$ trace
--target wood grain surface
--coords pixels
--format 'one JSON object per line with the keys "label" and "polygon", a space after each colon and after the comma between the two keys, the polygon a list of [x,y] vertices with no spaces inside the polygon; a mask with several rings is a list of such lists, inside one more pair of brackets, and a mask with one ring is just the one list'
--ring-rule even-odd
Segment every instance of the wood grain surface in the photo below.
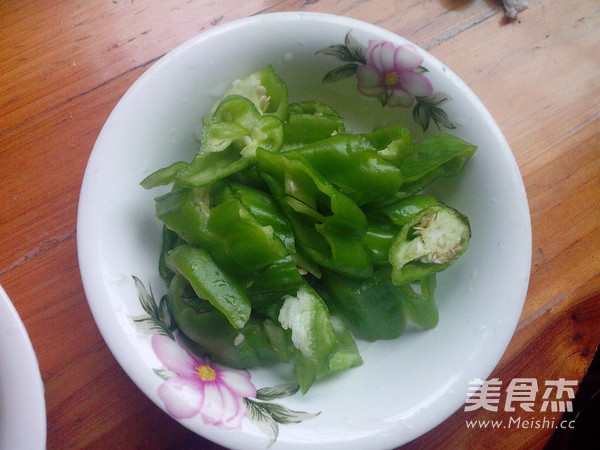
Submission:
{"label": "wood grain surface", "polygon": [[[464,79],[489,109],[509,141],[525,182],[533,229],[533,253],[529,291],[516,333],[492,376],[507,381],[518,378],[578,380],[589,398],[600,386],[582,384],[600,340],[600,26],[600,3],[595,0],[530,0],[530,8],[511,21],[505,18],[500,0],[235,0],[227,1],[145,0],[7,0],[0,2],[0,280],[26,325],[36,352],[45,386],[48,423],[48,448],[219,448],[176,423],[145,397],[121,369],[100,336],[85,298],[78,267],[76,244],[76,218],[81,181],[94,141],[113,107],[133,82],[159,58],[182,42],[217,25],[247,16],[279,11],[317,11],[357,18],[397,33],[431,52]],[[528,420],[532,413],[461,409],[432,431],[405,446],[411,448],[542,448],[550,443],[568,448],[574,433],[551,439],[555,430],[549,427],[500,429],[466,427],[466,420]],[[536,418],[560,421],[562,413],[537,413]],[[597,383],[600,373],[590,371],[588,378]]]}

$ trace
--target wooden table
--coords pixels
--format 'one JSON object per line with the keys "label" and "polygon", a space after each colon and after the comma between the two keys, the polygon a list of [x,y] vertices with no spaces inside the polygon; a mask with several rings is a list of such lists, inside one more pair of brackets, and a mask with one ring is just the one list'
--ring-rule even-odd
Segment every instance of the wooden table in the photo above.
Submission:
{"label": "wooden table", "polygon": [[[149,401],[124,373],[101,338],[87,304],[80,277],[76,249],[76,219],[79,192],[84,170],[96,137],[113,107],[133,82],[159,58],[180,43],[219,24],[250,15],[281,11],[318,11],[358,18],[391,30],[425,48],[459,74],[482,99],[506,135],[521,170],[529,200],[533,230],[533,255],[529,292],[516,333],[493,375],[505,382],[518,378],[536,379],[540,384],[561,378],[581,382],[591,362],[600,338],[600,50],[600,4],[594,0],[530,0],[531,8],[519,14],[516,21],[506,20],[499,0],[273,0],[191,1],[97,0],[81,2],[69,1],[7,0],[0,3],[0,282],[12,299],[27,328],[38,357],[46,392],[49,448],[219,448],[182,427]],[[461,409],[432,431],[407,446],[414,448],[543,448],[555,431],[547,427],[494,429],[490,426],[467,427],[465,420],[561,419],[562,413],[539,412],[542,398],[537,396],[536,413]],[[596,368],[587,379],[599,378]]]}

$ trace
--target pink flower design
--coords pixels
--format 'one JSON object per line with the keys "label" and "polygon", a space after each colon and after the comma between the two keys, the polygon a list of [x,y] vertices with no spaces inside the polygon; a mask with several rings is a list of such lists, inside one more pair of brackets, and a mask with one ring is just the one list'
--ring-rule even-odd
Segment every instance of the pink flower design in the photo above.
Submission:
{"label": "pink flower design", "polygon": [[156,334],[152,336],[151,344],[156,355],[165,367],[176,374],[159,387],[158,394],[170,415],[177,419],[191,418],[199,414],[204,423],[231,429],[240,428],[242,420],[247,412],[244,397],[256,397],[256,387],[252,384],[250,373],[246,371],[226,369],[201,359],[190,353],[179,343],[165,336]]}
{"label": "pink flower design", "polygon": [[416,97],[424,97],[432,95],[433,87],[429,80],[417,70],[423,61],[422,56],[408,44],[395,47],[391,42],[370,40],[365,53],[366,64],[360,65],[355,69],[358,82],[358,90],[365,96],[381,98],[383,105],[409,107],[413,105]]}

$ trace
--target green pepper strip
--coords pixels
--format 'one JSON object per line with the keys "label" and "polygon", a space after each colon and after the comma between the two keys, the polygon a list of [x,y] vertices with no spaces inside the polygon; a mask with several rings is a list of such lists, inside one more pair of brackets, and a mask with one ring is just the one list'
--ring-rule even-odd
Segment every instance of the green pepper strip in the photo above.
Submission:
{"label": "green pepper strip", "polygon": [[440,177],[452,177],[460,174],[466,163],[475,152],[477,147],[455,136],[445,133],[439,133],[430,137],[417,146],[414,152],[402,161],[401,170],[405,180],[405,185],[401,188],[405,195],[410,195],[420,192],[428,185]]}
{"label": "green pepper strip", "polygon": [[293,252],[294,241],[291,229],[273,200],[267,194],[233,183],[219,182],[205,188],[175,190],[156,199],[157,215],[169,229],[178,234],[186,242],[193,245],[200,245],[208,251],[219,266],[231,273],[248,273],[261,269]]}
{"label": "green pepper strip", "polygon": [[208,219],[207,214],[208,212],[204,205],[206,204],[206,197],[210,194],[208,189],[176,189],[155,199],[155,208],[157,217],[170,229],[177,233],[186,243],[194,245],[205,245],[210,243],[213,239],[208,230],[207,223]]}
{"label": "green pepper strip", "polygon": [[416,292],[410,284],[399,286],[394,285],[391,280],[389,267],[378,270],[370,279],[365,280],[353,279],[330,272],[326,273],[323,279],[328,295],[328,303],[336,313],[343,317],[357,337],[370,341],[382,339],[394,339],[400,336],[405,330],[407,319],[419,326],[426,328],[432,328],[437,325],[439,313],[434,299],[435,283],[435,274],[430,275],[420,281],[420,293]]}
{"label": "green pepper strip", "polygon": [[193,161],[177,173],[175,180],[177,184],[190,187],[205,186],[239,171],[247,168],[254,164],[256,148],[260,147],[276,151],[281,148],[283,141],[283,128],[281,120],[272,115],[262,115],[246,97],[232,96],[227,98],[219,105],[210,122],[204,130],[200,148]]}
{"label": "green pepper strip", "polygon": [[182,169],[188,165],[186,162],[180,161],[174,163],[167,167],[160,169],[149,175],[139,184],[146,189],[150,189],[159,186],[167,185],[173,183],[175,180],[177,173]]}
{"label": "green pepper strip", "polygon": [[232,326],[238,329],[243,327],[250,317],[251,305],[246,293],[236,280],[217,266],[209,254],[203,249],[187,245],[180,245],[168,253],[166,258],[170,268],[175,272],[186,278],[198,296],[206,300],[224,315]]}
{"label": "green pepper strip", "polygon": [[[331,362],[332,358],[340,348],[340,344],[326,305],[317,293],[311,288],[307,286],[300,289],[296,296],[288,296],[280,310],[279,321],[283,328],[291,330],[291,339],[296,350],[295,355],[294,373],[297,375],[301,391],[306,393],[315,380],[319,379],[332,372]],[[340,359],[337,363],[349,361],[348,357]],[[349,350],[346,346],[344,350]],[[336,365],[336,370],[340,367]]]}
{"label": "green pepper strip", "polygon": [[323,279],[334,311],[343,316],[356,336],[364,340],[373,341],[380,339],[394,339],[402,334],[406,325],[406,318],[401,300],[402,292],[398,287],[393,285],[391,281],[389,268],[376,270],[373,276],[367,279],[358,279],[346,277],[332,272],[325,272]]}
{"label": "green pepper strip", "polygon": [[209,232],[219,240],[206,247],[212,252],[219,245],[233,264],[222,266],[233,272],[251,273],[261,269],[286,256],[288,252],[281,240],[275,234],[271,226],[262,226],[256,222],[253,216],[249,214],[238,199],[231,199],[216,206],[211,210],[207,224]]}
{"label": "green pepper strip", "polygon": [[406,284],[398,287],[402,290],[402,301],[405,308],[406,315],[409,320],[417,325],[427,329],[433,328],[438,324],[439,318],[439,312],[435,300],[434,292],[436,287],[436,274],[432,273],[421,280],[419,284],[420,288],[420,294],[414,291],[410,284]]}
{"label": "green pepper strip", "polygon": [[364,135],[364,138],[368,140],[377,150],[379,155],[384,159],[400,167],[403,161],[406,157],[414,152],[415,145],[412,137],[408,129],[403,126],[396,125],[387,127],[379,127],[373,130],[373,132]]}
{"label": "green pepper strip", "polygon": [[295,147],[304,145],[324,139],[333,135],[345,132],[345,127],[342,119],[338,113],[329,106],[313,101],[305,101],[288,105],[290,114],[288,119],[284,125],[284,146],[289,147],[293,146]]}
{"label": "green pepper strip", "polygon": [[288,91],[286,83],[283,80],[276,72],[270,64],[259,71],[252,74],[241,80],[236,81],[230,89],[225,93],[224,97],[235,95],[244,97],[250,99],[257,110],[262,114],[273,115],[284,121],[288,119]]}
{"label": "green pepper strip", "polygon": [[201,346],[203,352],[208,352],[222,362],[230,366],[238,368],[248,368],[258,365],[259,359],[255,352],[244,339],[237,346],[233,344],[241,331],[232,327],[226,317],[209,303],[188,292],[189,284],[186,278],[180,275],[175,275],[170,284],[167,304],[170,312],[177,325],[186,337]]}
{"label": "green pepper strip", "polygon": [[278,361],[287,362],[293,353],[291,341],[282,328],[272,321],[251,317],[247,323],[240,329],[233,328],[223,314],[217,310],[208,302],[197,297],[184,277],[176,275],[170,284],[167,305],[172,316],[180,329],[188,340],[187,345],[197,352],[208,353],[218,361],[231,367],[243,369],[251,368],[263,363]]}
{"label": "green pepper strip", "polygon": [[369,223],[365,238],[365,242],[373,265],[378,266],[389,266],[389,250],[394,240],[400,229],[392,224],[386,223]]}
{"label": "green pepper strip", "polygon": [[[306,282],[299,272],[298,267],[290,255],[273,263],[249,279],[247,289],[247,294],[251,301],[254,309],[260,309],[266,305],[280,301],[284,296],[295,294],[301,286],[304,286]],[[269,310],[267,306],[266,312]]]}
{"label": "green pepper strip", "polygon": [[[240,184],[227,182],[227,191],[230,195],[229,200],[239,201],[239,218],[229,218],[216,225],[215,234],[222,233],[225,246],[230,246],[232,237],[229,231],[232,227],[240,227],[242,222],[250,224],[259,230],[265,236],[259,236],[258,240],[248,236],[240,241],[241,250],[248,249],[244,254],[250,259],[246,264],[245,268],[252,268],[250,276],[242,277],[247,286],[247,293],[254,308],[270,304],[275,301],[279,301],[283,296],[294,294],[305,282],[299,272],[295,255],[295,242],[292,229],[272,196],[266,193]],[[278,260],[270,261],[269,266],[257,268],[258,255],[265,252],[261,249],[255,250],[254,246],[263,246],[265,238]]]}
{"label": "green pepper strip", "polygon": [[184,243],[177,233],[170,229],[165,225],[163,225],[161,252],[159,259],[159,275],[165,280],[168,285],[175,274],[168,266],[166,259],[167,253],[179,245]]}
{"label": "green pepper strip", "polygon": [[394,164],[385,160],[365,138],[359,135],[336,135],[303,147],[296,150],[308,163],[341,191],[360,205],[378,200],[397,191],[403,183],[401,172]]}
{"label": "green pepper strip", "polygon": [[423,195],[415,195],[398,201],[392,204],[382,208],[379,211],[386,215],[395,225],[402,226],[409,222],[414,215],[429,207],[438,205],[438,201],[431,195],[421,194]]}
{"label": "green pepper strip", "polygon": [[295,247],[293,231],[273,197],[265,192],[237,183],[228,183],[232,193],[240,202],[259,225],[272,228],[274,233],[283,243],[288,251],[292,254],[295,252]]}
{"label": "green pepper strip", "polygon": [[306,100],[289,104],[288,109],[291,114],[308,114],[320,117],[320,116],[341,117],[337,111],[329,105],[319,102],[310,100]]}
{"label": "green pepper strip", "polygon": [[331,315],[330,319],[339,344],[339,348],[332,356],[329,362],[330,373],[338,372],[361,365],[363,361],[361,357],[355,340],[350,331],[346,326],[342,318],[336,315]]}
{"label": "green pepper strip", "polygon": [[365,277],[369,276],[373,270],[364,242],[367,226],[366,217],[360,208],[349,198],[341,193],[307,163],[296,152],[275,153],[260,149],[257,152],[257,166],[270,188],[273,194],[293,228],[298,249],[310,259],[323,266],[352,276]]}

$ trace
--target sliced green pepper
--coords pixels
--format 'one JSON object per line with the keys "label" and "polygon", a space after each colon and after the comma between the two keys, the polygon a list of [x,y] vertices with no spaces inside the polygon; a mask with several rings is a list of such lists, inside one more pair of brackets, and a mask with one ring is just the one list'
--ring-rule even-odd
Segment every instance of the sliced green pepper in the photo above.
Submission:
{"label": "sliced green pepper", "polygon": [[382,339],[394,339],[400,336],[404,331],[408,320],[424,328],[432,328],[436,326],[438,321],[438,310],[434,300],[435,282],[435,274],[431,274],[420,281],[420,292],[416,292],[410,284],[397,286],[392,283],[389,268],[384,268],[376,271],[372,278],[366,280],[352,279],[330,272],[326,273],[323,280],[328,293],[328,301],[331,305],[333,310],[343,318],[357,337],[370,341]]}
{"label": "sliced green pepper", "polygon": [[254,308],[260,308],[280,300],[287,295],[292,295],[296,293],[300,287],[304,286],[306,282],[300,273],[297,265],[291,255],[284,258],[273,263],[253,276],[249,281],[247,287],[247,294],[251,301]]}
{"label": "sliced green pepper", "polygon": [[463,169],[466,163],[475,152],[477,147],[455,136],[445,133],[439,133],[430,137],[417,146],[414,152],[408,156],[402,161],[401,170],[405,180],[402,190],[406,196],[418,193],[435,180],[441,177],[452,177],[458,175]]}
{"label": "sliced green pepper", "polygon": [[222,268],[232,273],[249,273],[263,268],[294,252],[294,240],[291,228],[278,209],[274,200],[265,193],[233,183],[219,182],[205,188],[185,189],[178,189],[156,199],[157,216],[163,221],[168,228],[176,233],[187,243],[204,247]]}
{"label": "sliced green pepper", "polygon": [[265,192],[237,183],[227,183],[232,193],[240,202],[259,225],[272,228],[274,233],[283,243],[288,251],[293,254],[295,250],[293,231],[273,197]]}
{"label": "sliced green pepper", "polygon": [[398,287],[393,285],[391,281],[389,268],[378,269],[369,279],[354,279],[330,272],[325,273],[323,279],[334,309],[345,319],[356,336],[365,340],[372,341],[380,339],[394,339],[402,334],[406,325],[406,319],[402,302],[402,292]]}
{"label": "sliced green pepper", "polygon": [[290,361],[294,353],[294,347],[292,343],[290,334],[284,330],[282,328],[277,321],[267,318],[262,323],[265,333],[273,351],[279,360],[286,363]]}
{"label": "sliced green pepper", "polygon": [[288,252],[283,243],[275,234],[271,226],[262,226],[256,222],[253,216],[249,214],[238,199],[231,199],[219,204],[211,209],[207,225],[209,232],[219,240],[210,244],[207,248],[211,251],[216,251],[217,246],[221,248],[233,264],[227,264],[226,268],[235,273],[250,273],[261,269],[287,256]]}
{"label": "sliced green pepper", "polygon": [[296,147],[304,145],[324,139],[333,135],[345,132],[345,127],[341,116],[332,108],[319,102],[309,101],[304,101],[288,105],[290,114],[288,119],[284,125],[284,146],[289,147]]}
{"label": "sliced green pepper", "polygon": [[382,158],[367,139],[359,135],[335,135],[300,148],[296,150],[312,167],[332,183],[342,192],[360,205],[378,200],[397,191],[403,183],[401,172],[395,165]]}
{"label": "sliced green pepper", "polygon": [[239,330],[232,327],[225,316],[207,301],[197,297],[184,277],[176,275],[170,283],[167,303],[169,310],[177,325],[187,338],[193,342],[191,347],[198,351],[209,354],[218,361],[229,366],[242,369],[252,368],[264,363],[279,361],[287,362],[293,353],[291,341],[277,324],[271,321],[252,318]]}
{"label": "sliced green pepper", "polygon": [[378,266],[389,266],[389,250],[400,228],[389,223],[371,223],[370,221],[365,237],[365,241],[367,249],[373,265]]}
{"label": "sliced green pepper", "polygon": [[290,114],[299,114],[297,115],[308,114],[313,115],[318,117],[323,116],[327,116],[341,118],[340,114],[336,110],[330,106],[326,104],[316,101],[306,100],[290,104],[288,107]]}
{"label": "sliced green pepper", "polygon": [[224,316],[234,328],[242,328],[247,322],[250,316],[251,304],[244,290],[234,278],[217,266],[209,254],[201,248],[188,245],[180,245],[168,253],[166,259],[169,266],[173,271],[187,279],[194,290],[199,297],[206,300],[224,315]]}
{"label": "sliced green pepper", "polygon": [[158,170],[147,176],[140,184],[140,185],[146,189],[150,189],[156,187],[170,184],[174,182],[178,172],[189,164],[185,163],[187,162],[180,161],[174,163],[167,167]]}
{"label": "sliced green pepper", "polygon": [[258,147],[276,151],[280,149],[283,143],[283,127],[280,119],[272,115],[262,115],[255,107],[251,100],[240,96],[230,96],[220,103],[211,120],[204,129],[199,151],[191,163],[177,172],[175,182],[180,185],[191,187],[204,186],[251,166],[255,160],[255,152]]}
{"label": "sliced green pepper", "polygon": [[323,266],[352,276],[365,277],[370,275],[373,269],[364,242],[367,225],[366,217],[360,208],[349,198],[340,192],[315,170],[296,152],[275,153],[261,149],[257,150],[257,167],[262,174],[294,231],[298,250],[308,258]]}
{"label": "sliced green pepper", "polygon": [[376,128],[370,133],[363,135],[378,151],[378,154],[384,159],[391,162],[399,167],[406,157],[414,152],[415,145],[412,136],[407,128],[396,124],[395,126],[381,127]]}
{"label": "sliced green pepper", "polygon": [[338,372],[361,365],[363,361],[361,357],[356,343],[350,331],[341,317],[331,314],[330,319],[339,344],[338,350],[333,354],[329,362],[330,373]]}
{"label": "sliced green pepper", "polygon": [[402,291],[402,300],[407,318],[415,324],[428,329],[433,328],[438,324],[439,318],[439,312],[435,300],[434,294],[436,286],[436,274],[433,273],[422,279],[419,284],[420,292],[419,294],[412,288],[410,284],[405,284],[399,287]]}
{"label": "sliced green pepper", "polygon": [[157,217],[171,230],[178,234],[183,240],[189,244],[196,245],[204,245],[210,242],[213,238],[209,232],[207,225],[208,219],[206,206],[206,197],[210,195],[210,189],[176,189],[155,199],[155,209]]}
{"label": "sliced green pepper", "polygon": [[295,350],[294,372],[298,379],[301,391],[306,393],[315,380],[319,379],[331,372],[330,361],[339,348],[339,344],[336,333],[331,321],[327,306],[315,291],[309,287],[302,287],[295,296],[288,296],[281,308],[278,319],[283,328],[291,331],[291,337]]}
{"label": "sliced green pepper", "polygon": [[426,208],[438,205],[438,201],[431,195],[421,194],[423,195],[416,195],[402,199],[398,201],[380,209],[379,211],[387,216],[395,225],[402,226],[409,222],[414,215]]}
{"label": "sliced green pepper", "polygon": [[466,251],[470,237],[470,226],[467,218],[452,208],[441,204],[424,209],[413,216],[411,220],[405,224],[391,246],[389,253],[389,258],[393,268],[392,277],[394,284],[400,285],[421,279],[431,274],[445,269],[455,261]]}
{"label": "sliced green pepper", "polygon": [[165,225],[163,225],[161,251],[159,259],[159,273],[168,285],[175,274],[168,266],[166,259],[167,253],[179,245],[183,244],[183,241],[177,233],[170,229]]}
{"label": "sliced green pepper", "polygon": [[252,74],[240,80],[235,81],[230,89],[225,93],[224,98],[231,96],[241,96],[250,100],[261,114],[273,115],[284,121],[288,118],[288,91],[286,83],[283,80],[276,72],[270,64],[259,71]]}
{"label": "sliced green pepper", "polygon": [[261,191],[268,192],[268,187],[263,179],[258,172],[255,166],[251,166],[250,168],[244,169],[229,176],[226,180],[239,184]]}
{"label": "sliced green pepper", "polygon": [[167,304],[171,315],[184,335],[201,346],[203,351],[210,353],[227,365],[238,368],[244,368],[253,367],[259,364],[259,359],[254,350],[243,340],[237,346],[233,344],[241,331],[232,327],[226,317],[212,306],[208,301],[200,299],[190,288],[188,281],[183,276],[177,275],[170,282]]}

